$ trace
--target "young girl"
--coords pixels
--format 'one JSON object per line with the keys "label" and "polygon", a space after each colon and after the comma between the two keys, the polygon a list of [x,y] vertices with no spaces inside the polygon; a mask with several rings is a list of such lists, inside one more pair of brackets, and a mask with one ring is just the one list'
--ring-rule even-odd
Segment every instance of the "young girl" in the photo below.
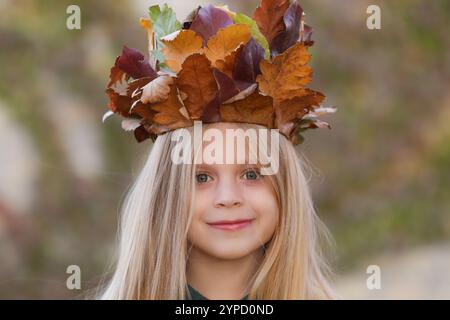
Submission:
{"label": "young girl", "polygon": [[[111,111],[127,117],[124,129],[133,130],[139,142],[151,136],[154,142],[146,162],[124,201],[121,213],[118,254],[115,270],[101,297],[105,299],[332,299],[334,295],[326,275],[328,270],[321,254],[319,238],[327,232],[316,215],[305,173],[308,168],[294,145],[299,142],[297,134],[307,128],[322,127],[317,119],[320,93],[304,88],[306,80],[286,91],[287,98],[300,99],[296,104],[279,96],[282,86],[275,93],[267,88],[271,73],[259,68],[260,63],[247,63],[248,58],[263,60],[259,46],[240,23],[230,34],[246,41],[249,48],[243,47],[244,54],[234,57],[248,76],[248,68],[253,68],[253,81],[259,84],[259,90],[240,87],[243,79],[234,68],[232,80],[226,65],[205,63],[212,57],[189,50],[192,55],[179,63],[169,63],[174,56],[165,51],[167,63],[177,72],[168,79],[168,73],[157,73],[151,62],[147,66],[140,55],[126,47],[111,71],[111,80],[108,90]],[[300,75],[308,77],[310,70],[304,66],[308,59],[294,54],[305,55],[308,40],[281,45],[290,49],[281,49],[276,43],[270,48],[273,67],[281,68],[291,60],[304,59],[301,66],[292,65],[283,71],[283,75],[298,71]],[[198,9],[183,27],[196,31],[196,26],[215,19],[230,19],[219,28],[235,28],[232,19],[236,15],[227,9],[208,6]],[[286,15],[302,16],[298,2],[264,0],[254,16],[261,30],[266,30],[262,16],[271,10],[270,5],[285,5]],[[209,144],[218,141],[207,134],[210,129],[223,140],[213,156],[244,155],[244,161],[202,162]],[[247,130],[270,129],[266,139],[249,140],[235,149],[227,130],[242,137]],[[122,76],[135,79],[121,95],[113,85]],[[195,138],[195,130],[190,120],[206,119],[200,140]],[[274,172],[262,174],[265,165],[275,160],[269,152],[275,144],[277,160]],[[223,89],[224,80],[231,82],[240,77],[233,95]],[[209,90],[213,91],[212,99],[199,110],[195,101],[208,95]],[[154,89],[147,86],[157,82],[160,89],[166,84],[167,94],[148,94]],[[155,10],[150,9],[153,20],[145,24],[150,33],[159,29],[151,26],[157,22]],[[178,37],[195,37],[184,29],[168,38],[175,42]],[[181,149],[184,162],[173,161]],[[193,67],[195,77],[184,79]],[[207,86],[200,91],[194,89],[196,85]],[[303,30],[303,21],[297,21],[299,29]],[[184,48],[181,39],[176,49]],[[301,118],[308,112],[313,118]],[[214,86],[205,85],[211,78]],[[229,143],[233,148],[221,148]],[[236,35],[237,30],[245,35]]]}

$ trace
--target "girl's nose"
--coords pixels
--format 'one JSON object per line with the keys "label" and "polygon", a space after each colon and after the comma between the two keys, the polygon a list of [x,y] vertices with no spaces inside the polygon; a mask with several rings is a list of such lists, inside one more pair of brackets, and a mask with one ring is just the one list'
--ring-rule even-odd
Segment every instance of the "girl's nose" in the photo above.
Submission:
{"label": "girl's nose", "polygon": [[221,179],[217,187],[214,202],[214,207],[218,208],[223,207],[240,207],[243,203],[243,198],[239,188],[230,178],[225,179]]}

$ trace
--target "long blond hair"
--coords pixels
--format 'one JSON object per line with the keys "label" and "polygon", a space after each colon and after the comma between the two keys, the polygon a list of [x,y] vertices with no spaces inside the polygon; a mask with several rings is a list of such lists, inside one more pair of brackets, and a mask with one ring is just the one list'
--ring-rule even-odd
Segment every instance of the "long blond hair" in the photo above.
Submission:
{"label": "long blond hair", "polygon": [[[105,299],[187,299],[187,286],[186,271],[189,255],[187,236],[193,208],[193,193],[195,189],[195,165],[191,164],[176,165],[171,160],[171,153],[176,144],[180,144],[181,128],[158,136],[141,171],[126,196],[121,209],[121,220],[119,226],[119,241],[117,262],[112,277],[103,289],[100,298]],[[280,134],[279,145],[279,172],[272,177],[280,208],[280,219],[274,235],[265,248],[263,259],[253,278],[248,299],[331,299],[335,297],[329,281],[330,273],[322,255],[320,238],[328,239],[328,232],[316,215],[305,173],[309,167],[303,157],[285,137]],[[258,125],[240,124],[246,128]],[[192,132],[192,127],[186,129]]]}

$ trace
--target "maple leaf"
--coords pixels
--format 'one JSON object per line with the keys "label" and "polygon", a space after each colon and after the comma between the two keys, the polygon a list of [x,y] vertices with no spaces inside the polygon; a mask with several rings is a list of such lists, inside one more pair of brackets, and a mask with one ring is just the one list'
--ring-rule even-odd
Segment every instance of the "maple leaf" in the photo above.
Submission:
{"label": "maple leaf", "polygon": [[193,119],[199,119],[203,112],[205,105],[215,98],[218,89],[217,84],[212,71],[211,63],[205,55],[196,53],[188,57],[182,64],[182,68],[178,74],[176,81],[176,84],[179,90],[183,91],[186,95],[184,102],[186,108],[192,120]]}
{"label": "maple leaf", "polygon": [[173,40],[162,40],[165,46],[162,50],[165,60],[166,65],[176,73],[177,73],[181,70],[181,66],[185,59],[189,56],[195,53],[201,53],[202,49],[202,38],[197,35],[194,31],[190,30],[181,30]]}
{"label": "maple leaf", "polygon": [[298,42],[281,54],[277,56],[270,62],[266,60],[261,60],[260,64],[261,74],[257,76],[257,81],[259,85],[259,89],[263,94],[271,96],[277,101],[285,100],[304,95],[305,91],[305,86],[311,81],[312,69],[307,64],[311,56],[303,43]]}

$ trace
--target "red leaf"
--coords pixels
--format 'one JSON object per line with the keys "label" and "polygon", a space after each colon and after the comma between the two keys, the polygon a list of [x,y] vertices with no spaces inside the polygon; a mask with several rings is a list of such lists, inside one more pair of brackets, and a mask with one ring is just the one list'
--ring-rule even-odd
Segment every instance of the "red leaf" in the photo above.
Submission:
{"label": "red leaf", "polygon": [[124,46],[121,56],[116,60],[116,64],[115,66],[119,68],[128,75],[135,79],[146,77],[156,78],[157,74],[156,72],[145,58],[142,53],[135,49],[129,48],[126,46]]}
{"label": "red leaf", "polygon": [[255,11],[252,18],[256,21],[259,28],[261,32],[266,38],[269,43],[270,44],[275,37],[280,33],[285,30],[283,19],[285,13],[289,6],[289,0],[262,0],[260,5]]}
{"label": "red leaf", "polygon": [[203,38],[203,46],[206,46],[207,42],[209,38],[217,33],[217,31],[229,25],[233,24],[232,20],[225,11],[221,10],[210,4],[206,6],[199,9],[195,17],[190,26],[190,30],[193,30]]}
{"label": "red leaf", "polygon": [[303,10],[297,0],[295,0],[289,7],[286,11],[283,18],[284,26],[284,30],[276,36],[270,44],[270,49],[273,57],[280,54],[293,45],[298,41],[300,35],[300,31],[301,21],[303,17]]}
{"label": "red leaf", "polygon": [[235,63],[233,69],[233,79],[236,83],[240,90],[244,90],[251,85],[256,82],[256,76],[261,73],[259,65],[261,59],[264,59],[264,50],[253,37],[249,42],[238,52],[235,59]]}

